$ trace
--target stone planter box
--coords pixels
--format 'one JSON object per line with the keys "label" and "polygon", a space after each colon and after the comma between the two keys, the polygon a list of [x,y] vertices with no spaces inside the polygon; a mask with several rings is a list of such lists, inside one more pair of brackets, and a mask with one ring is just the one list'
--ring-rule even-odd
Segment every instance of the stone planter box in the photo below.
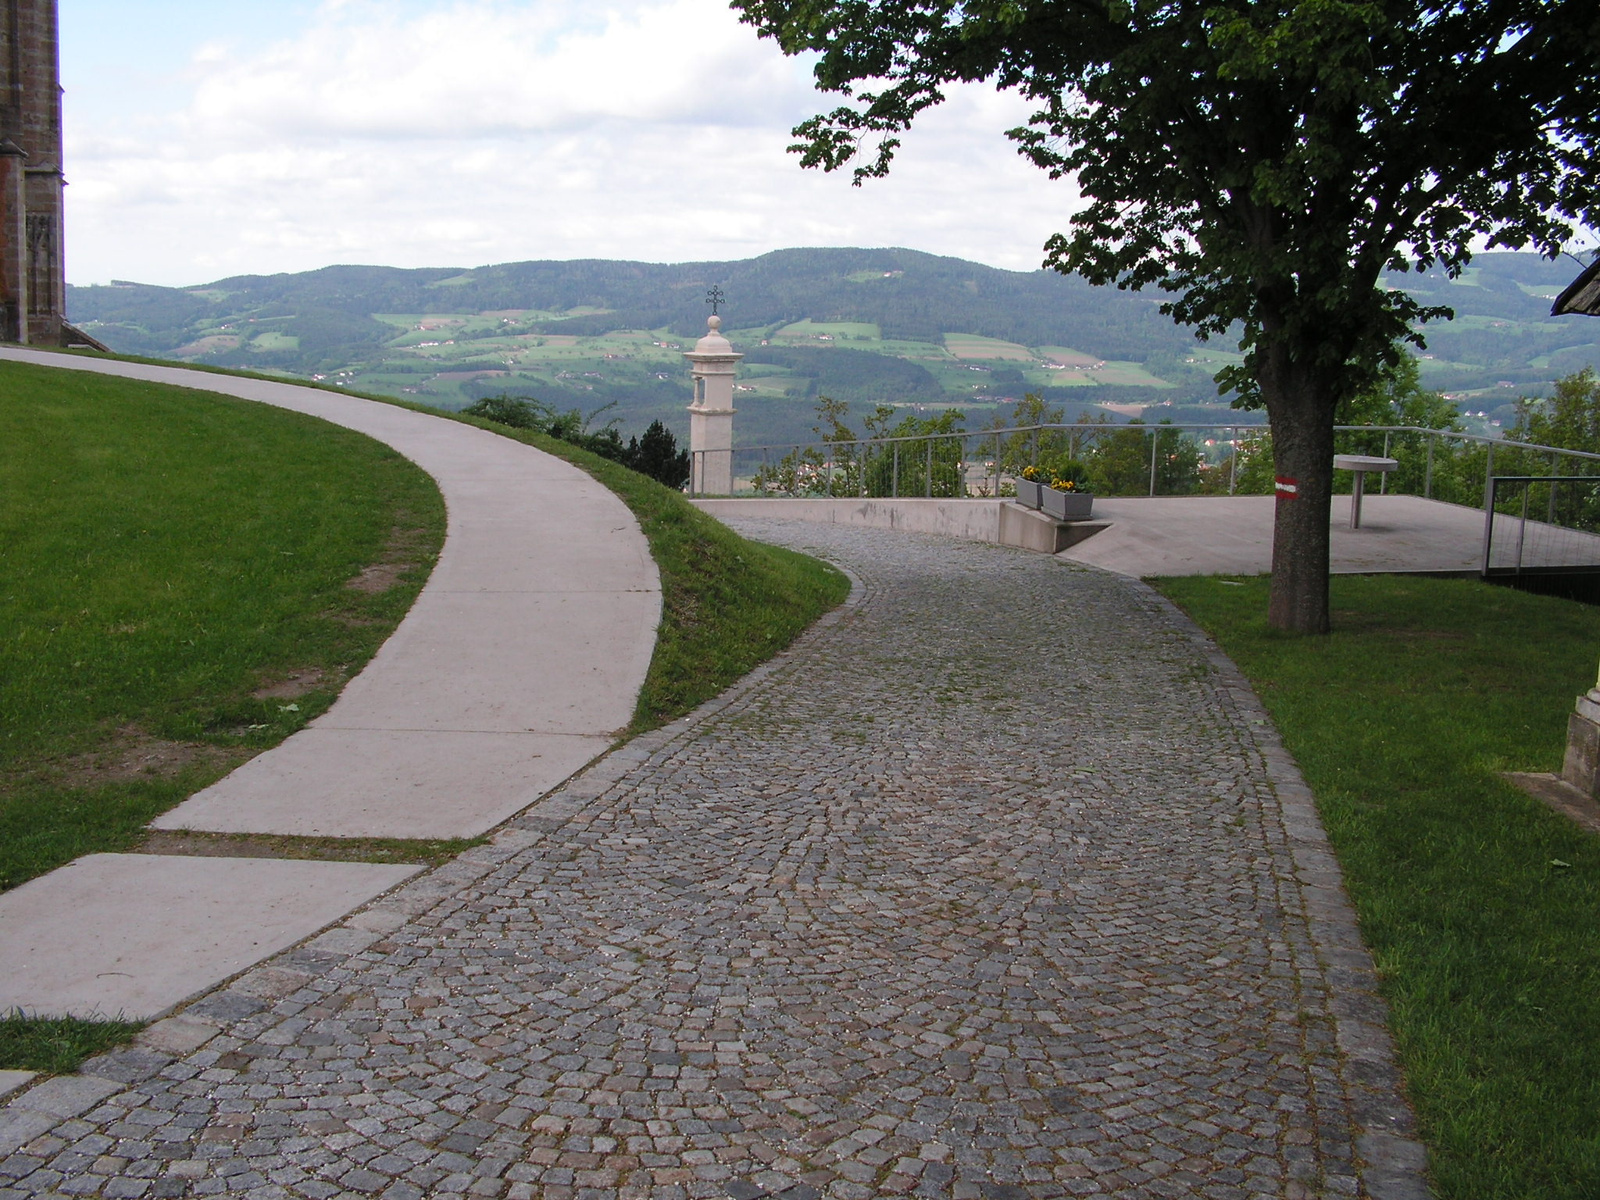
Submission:
{"label": "stone planter box", "polygon": [[1042,508],[1047,514],[1059,520],[1084,520],[1091,516],[1094,497],[1092,493],[1082,492],[1063,492],[1050,488],[1044,488],[1042,494]]}
{"label": "stone planter box", "polygon": [[1045,489],[1044,485],[1036,481],[1032,482],[1018,478],[1016,482],[1016,501],[1019,505],[1034,509],[1039,509],[1042,503],[1041,494]]}

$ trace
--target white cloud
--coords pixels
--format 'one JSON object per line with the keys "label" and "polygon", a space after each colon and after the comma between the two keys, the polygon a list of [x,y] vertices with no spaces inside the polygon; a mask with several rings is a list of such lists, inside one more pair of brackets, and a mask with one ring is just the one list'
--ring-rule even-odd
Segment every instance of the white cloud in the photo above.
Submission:
{"label": "white cloud", "polygon": [[740,257],[792,245],[904,245],[1025,269],[1037,265],[1043,239],[1064,224],[1075,194],[1020,160],[1000,135],[1026,112],[1020,101],[982,88],[958,89],[911,133],[891,178],[855,190],[845,177],[803,172],[786,149],[793,124],[832,102],[811,90],[807,68],[761,41],[718,0],[636,0],[603,8],[560,0],[534,4],[463,0],[408,13],[365,0],[333,0],[282,41],[243,49],[224,39],[206,38],[188,58],[186,101],[177,111],[93,110],[68,113],[69,267],[73,281],[131,278],[166,283],[195,283],[228,274],[300,270],[336,262],[461,266],[529,258],[625,257],[656,261]]}
{"label": "white cloud", "polygon": [[770,52],[722,6],[705,0],[680,0],[609,11],[597,22],[590,7],[559,3],[518,6],[464,1],[408,21],[371,2],[331,5],[302,36],[238,65],[211,59],[219,68],[197,87],[192,118],[198,128],[224,136],[263,135],[451,138],[571,130],[605,118],[682,123],[717,119],[743,125],[779,116],[800,91],[794,66]]}

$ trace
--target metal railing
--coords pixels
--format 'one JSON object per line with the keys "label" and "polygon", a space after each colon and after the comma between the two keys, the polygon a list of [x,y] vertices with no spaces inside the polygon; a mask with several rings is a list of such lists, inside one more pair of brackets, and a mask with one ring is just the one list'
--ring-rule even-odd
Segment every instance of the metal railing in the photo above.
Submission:
{"label": "metal railing", "polygon": [[[706,478],[707,455],[726,455],[735,495],[911,498],[992,497],[1006,493],[1008,479],[1045,455],[1086,458],[1114,495],[1270,494],[1272,481],[1270,431],[1265,424],[1051,424],[971,431],[745,446],[730,450],[696,451],[694,479]],[[1509,475],[1530,476],[1541,467],[1554,475],[1600,475],[1600,455],[1475,434],[1410,426],[1337,426],[1335,452],[1377,454],[1398,459],[1400,468],[1383,476],[1378,493],[1414,494],[1479,507],[1491,493],[1497,462]]]}
{"label": "metal railing", "polygon": [[1505,475],[1492,477],[1487,485],[1481,573],[1485,578],[1536,573],[1600,571],[1600,475]]}

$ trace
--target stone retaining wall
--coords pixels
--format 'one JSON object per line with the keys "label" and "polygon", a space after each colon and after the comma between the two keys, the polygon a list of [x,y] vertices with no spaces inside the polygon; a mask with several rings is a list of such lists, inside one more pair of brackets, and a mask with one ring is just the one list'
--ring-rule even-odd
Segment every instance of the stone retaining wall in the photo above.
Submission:
{"label": "stone retaining wall", "polygon": [[1014,546],[1043,553],[1056,553],[1105,528],[1106,522],[1061,522],[1007,500],[981,499],[789,498],[721,498],[693,500],[699,509],[719,518],[776,518],[831,524],[892,529],[904,532],[935,534],[965,540]]}

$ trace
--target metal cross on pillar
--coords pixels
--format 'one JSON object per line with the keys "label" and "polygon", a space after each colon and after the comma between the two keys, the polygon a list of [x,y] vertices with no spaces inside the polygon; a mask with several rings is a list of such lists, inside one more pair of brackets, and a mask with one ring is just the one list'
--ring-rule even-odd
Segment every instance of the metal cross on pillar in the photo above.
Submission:
{"label": "metal cross on pillar", "polygon": [[743,357],[720,332],[721,318],[716,311],[725,298],[719,286],[708,291],[707,300],[713,311],[708,320],[708,332],[685,357],[691,365],[694,384],[694,399],[688,410],[690,414],[691,495],[730,495],[733,489],[733,392],[736,364]]}

